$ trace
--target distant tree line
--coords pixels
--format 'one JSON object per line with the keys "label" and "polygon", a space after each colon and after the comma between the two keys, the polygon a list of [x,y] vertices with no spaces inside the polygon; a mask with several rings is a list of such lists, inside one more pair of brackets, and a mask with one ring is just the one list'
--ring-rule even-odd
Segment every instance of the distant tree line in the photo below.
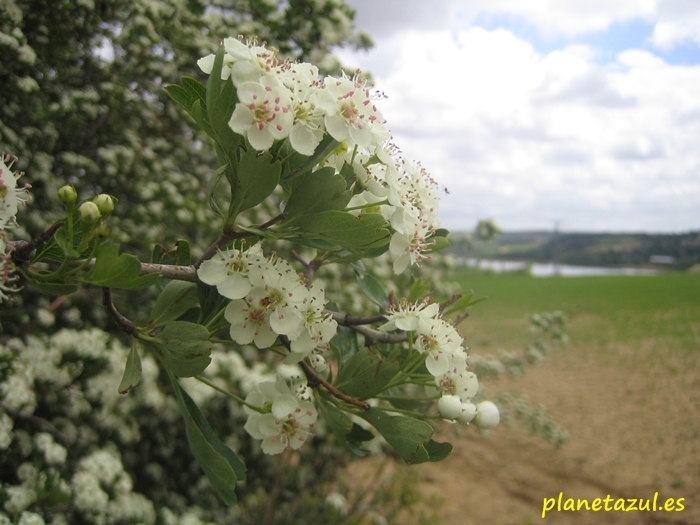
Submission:
{"label": "distant tree line", "polygon": [[555,262],[565,264],[595,266],[650,265],[653,256],[666,256],[672,258],[673,263],[667,266],[679,269],[689,268],[700,261],[700,231],[677,234],[623,234],[599,233],[510,232],[505,232],[492,240],[484,241],[467,234],[455,234],[451,248],[453,254],[470,257],[484,257],[508,260],[524,260],[536,262]]}

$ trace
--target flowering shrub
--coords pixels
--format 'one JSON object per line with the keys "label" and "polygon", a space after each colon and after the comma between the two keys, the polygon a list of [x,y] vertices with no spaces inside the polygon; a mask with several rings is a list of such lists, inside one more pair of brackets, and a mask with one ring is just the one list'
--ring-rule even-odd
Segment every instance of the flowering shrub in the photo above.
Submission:
{"label": "flowering shrub", "polygon": [[[156,509],[132,490],[133,482],[120,466],[119,452],[104,448],[84,454],[72,472],[51,471],[65,462],[66,445],[91,442],[69,425],[97,398],[107,408],[99,428],[112,430],[124,444],[138,442],[138,427],[124,426],[112,411],[127,410],[129,399],[160,411],[159,417],[169,418],[178,406],[191,451],[219,496],[228,504],[236,503],[235,485],[246,478],[245,453],[223,441],[199,407],[214,393],[237,403],[247,431],[266,455],[300,450],[315,436],[327,432],[346,449],[362,454],[379,435],[407,464],[444,460],[453,446],[433,439],[433,421],[445,419],[486,430],[499,424],[499,410],[490,401],[472,402],[479,388],[460,335],[445,315],[462,311],[474,302],[472,296],[457,294],[441,305],[430,301],[420,280],[404,290],[388,289],[361,261],[390,256],[394,275],[399,276],[447,244],[445,229],[439,229],[434,181],[420,165],[403,161],[375,102],[379,98],[358,75],[320,78],[315,65],[278,60],[275,50],[250,41],[226,38],[216,54],[202,58],[198,65],[209,77],[205,86],[189,76],[165,89],[214,143],[219,167],[209,178],[208,202],[221,221],[220,236],[194,260],[186,240],[170,251],[157,246],[149,263],[123,252],[109,237],[108,223],[117,199],[104,193],[79,204],[77,192],[69,185],[57,192],[65,207],[65,216],[29,242],[6,242],[4,231],[13,221],[26,190],[17,188],[15,176],[2,164],[2,291],[11,291],[15,272],[46,295],[66,295],[85,285],[101,287],[105,309],[131,342],[129,351],[111,353],[109,359],[125,359],[121,381],[111,390],[82,373],[102,355],[89,354],[107,341],[69,351],[51,350],[27,362],[30,350],[9,347],[2,389],[4,445],[15,446],[7,416],[31,419],[38,408],[31,386],[67,386],[79,378],[87,390],[56,390],[55,396],[69,396],[60,419],[63,430],[51,423],[46,433],[35,436],[34,454],[42,453],[46,468],[40,475],[29,467],[17,472],[18,484],[5,490],[5,511],[33,524],[28,507],[42,498],[73,498],[74,511],[102,523],[156,520]],[[332,266],[352,267],[360,290],[374,306],[372,311],[352,312],[352,308],[326,299],[334,283],[318,276]],[[151,288],[159,292],[147,321],[139,325],[114,305],[112,289],[137,291]],[[252,352],[253,361],[276,363],[277,376],[256,377],[240,356]],[[159,371],[168,379],[171,397],[147,384]],[[256,223],[256,208],[278,207],[277,215]],[[130,395],[119,405],[117,392]],[[230,380],[215,376],[226,370]]]}

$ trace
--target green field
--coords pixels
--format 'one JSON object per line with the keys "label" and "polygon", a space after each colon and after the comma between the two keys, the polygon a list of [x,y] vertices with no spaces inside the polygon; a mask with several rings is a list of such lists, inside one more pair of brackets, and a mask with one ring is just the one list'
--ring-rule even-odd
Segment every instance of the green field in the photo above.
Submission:
{"label": "green field", "polygon": [[527,316],[531,313],[556,310],[564,310],[570,317],[568,331],[575,346],[588,345],[593,349],[603,350],[617,343],[651,342],[655,345],[662,345],[665,351],[697,353],[700,349],[700,273],[671,273],[649,276],[613,276],[536,278],[519,273],[501,274],[485,273],[457,269],[452,277],[466,290],[473,290],[477,296],[488,296],[489,300],[471,307],[470,317],[459,326],[472,348],[485,350],[502,348],[516,350],[529,340]]}

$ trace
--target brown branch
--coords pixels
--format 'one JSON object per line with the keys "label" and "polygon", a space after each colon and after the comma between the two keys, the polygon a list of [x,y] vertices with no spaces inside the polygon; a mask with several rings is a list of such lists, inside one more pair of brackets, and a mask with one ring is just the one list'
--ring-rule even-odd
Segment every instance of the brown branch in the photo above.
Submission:
{"label": "brown branch", "polygon": [[462,295],[463,294],[454,294],[448,299],[441,303],[440,302],[439,309],[440,313],[460,299],[461,299]]}
{"label": "brown branch", "polygon": [[384,314],[370,317],[356,317],[352,316],[348,313],[334,312],[327,311],[326,313],[330,313],[333,317],[333,319],[341,325],[351,327],[351,326],[372,324],[380,322],[386,322],[387,320]]}
{"label": "brown branch", "polygon": [[144,275],[156,273],[162,274],[163,278],[197,283],[200,283],[195,266],[190,266],[168,265],[148,263],[141,263],[141,270],[140,275]]}
{"label": "brown branch", "polygon": [[31,259],[34,251],[52,237],[64,223],[63,221],[58,221],[39,234],[29,242],[20,241],[8,243],[14,248],[11,256],[14,263],[18,266]]}
{"label": "brown branch", "polygon": [[299,364],[305,373],[310,384],[316,383],[321,385],[335,397],[341,400],[368,411],[371,408],[369,404],[354,398],[343,393],[336,388],[325,379],[318,374],[309,364],[304,361],[300,361]]}
{"label": "brown branch", "polygon": [[469,316],[469,312],[464,312],[466,313],[461,314],[456,317],[455,318],[452,323],[454,327],[456,327]]}
{"label": "brown branch", "polygon": [[363,317],[353,317],[346,313],[325,311],[326,314],[330,314],[335,321],[340,325],[349,327],[364,336],[366,346],[370,346],[378,342],[387,343],[401,343],[408,341],[408,335],[404,332],[391,333],[371,328],[365,325],[372,323],[386,321],[385,316]]}
{"label": "brown branch", "polygon": [[[340,391],[315,371],[307,362],[302,360],[298,363],[306,375],[309,385],[313,388],[321,385],[335,397],[348,403],[366,410],[370,410],[370,405],[367,403],[354,398],[345,394]],[[289,339],[285,336],[280,336],[280,340],[287,350],[291,352],[291,347]]]}
{"label": "brown branch", "polygon": [[293,258],[299,262],[304,266],[306,271],[305,276],[305,283],[307,287],[311,287],[311,284],[316,271],[321,267],[322,261],[315,259],[310,262],[308,262],[295,251],[293,249],[291,253]]}
{"label": "brown branch", "polygon": [[136,329],[136,325],[131,321],[118,312],[112,301],[111,289],[107,287],[102,287],[103,295],[103,304],[107,310],[114,319],[118,325],[126,334],[131,335]]}

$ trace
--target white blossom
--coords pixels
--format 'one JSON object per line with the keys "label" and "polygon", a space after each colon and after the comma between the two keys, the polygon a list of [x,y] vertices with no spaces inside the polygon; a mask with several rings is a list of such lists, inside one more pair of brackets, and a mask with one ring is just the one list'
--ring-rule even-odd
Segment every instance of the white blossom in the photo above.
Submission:
{"label": "white blossom", "polygon": [[238,89],[238,95],[239,101],[236,106],[229,122],[229,126],[233,131],[246,137],[255,150],[266,150],[270,148],[275,140],[285,139],[290,134],[294,120],[294,115],[288,90],[273,77],[265,76],[258,82],[245,82]]}
{"label": "white blossom", "polygon": [[393,308],[385,315],[387,322],[379,328],[387,331],[397,329],[408,331],[415,331],[419,334],[429,334],[436,319],[439,314],[439,304],[435,303],[430,303],[426,300],[421,302],[411,303],[403,299],[397,306]]}
{"label": "white blossom", "polygon": [[53,437],[51,434],[44,432],[40,432],[34,436],[34,441],[37,447],[43,454],[46,461],[49,465],[60,465],[64,463],[67,457],[67,449],[61,445],[55,442]]}
{"label": "white blossom", "polygon": [[14,422],[12,418],[2,410],[0,408],[0,450],[4,450],[8,448],[12,442],[13,436],[12,429],[13,431]]}
{"label": "white blossom", "polygon": [[45,525],[45,521],[41,515],[33,512],[24,511],[21,515],[19,520],[18,525]]}
{"label": "white blossom", "polygon": [[26,201],[28,193],[28,186],[18,188],[17,184],[17,180],[22,176],[22,172],[11,172],[12,161],[8,167],[5,161],[9,161],[9,157],[2,156],[0,159],[0,230],[4,229],[15,224],[15,216],[18,210],[19,204]]}
{"label": "white blossom", "polygon": [[4,504],[4,509],[10,513],[15,514],[23,511],[36,501],[37,495],[35,490],[24,485],[18,486],[5,486],[4,489],[6,498],[7,498]]}
{"label": "white blossom", "polygon": [[372,132],[373,127],[383,128],[383,117],[374,103],[375,97],[371,95],[366,83],[361,81],[356,77],[352,79],[344,76],[340,78],[326,77],[324,81],[324,92],[319,97],[319,104],[325,111],[324,121],[326,128],[333,138],[340,142],[349,141],[359,146],[369,146],[375,144],[376,139]]}
{"label": "white blossom", "polygon": [[257,244],[244,251],[233,248],[225,251],[219,251],[210,259],[203,262],[197,272],[199,278],[202,282],[216,287],[220,295],[229,299],[242,299],[253,286],[247,278],[250,265],[263,259],[261,246]]}
{"label": "white blossom", "polygon": [[421,334],[416,337],[416,347],[419,352],[428,354],[426,361],[426,366],[429,372],[434,376],[438,376],[447,373],[451,365],[450,356],[461,350],[462,339],[455,328],[449,323],[443,319],[437,318],[430,328],[429,332]]}
{"label": "white blossom", "polygon": [[267,382],[259,384],[246,398],[246,404],[260,408],[258,412],[246,406],[245,409],[249,416],[245,426],[246,431],[254,438],[262,441],[261,445],[263,452],[273,455],[283,452],[287,448],[297,450],[314,434],[312,430],[318,416],[316,409],[312,402],[299,399],[295,392],[305,391],[296,387],[294,392],[279,376],[276,382]]}

